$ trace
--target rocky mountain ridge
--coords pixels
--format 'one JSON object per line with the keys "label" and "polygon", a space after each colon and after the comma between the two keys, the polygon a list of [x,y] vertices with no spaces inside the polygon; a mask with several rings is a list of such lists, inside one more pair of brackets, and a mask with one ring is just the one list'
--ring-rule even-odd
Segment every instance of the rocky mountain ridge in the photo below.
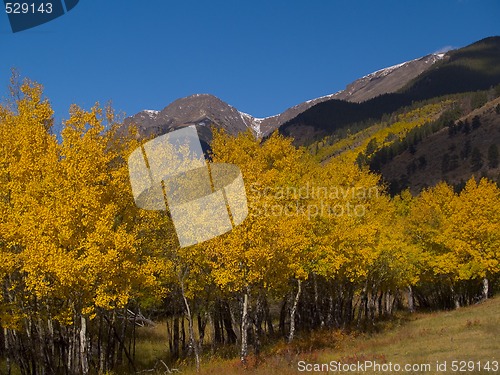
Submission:
{"label": "rocky mountain ridge", "polygon": [[124,120],[126,125],[134,123],[138,128],[140,136],[144,138],[165,133],[182,126],[195,125],[206,127],[213,125],[224,129],[229,133],[234,135],[250,128],[257,137],[265,137],[285,123],[303,112],[319,103],[334,99],[355,102],[361,102],[383,94],[394,92],[400,89],[411,80],[426,70],[439,60],[445,58],[445,54],[431,54],[421,58],[401,63],[369,74],[349,84],[345,89],[332,94],[309,100],[294,106],[277,115],[264,118],[257,118],[251,115],[240,111],[211,94],[197,94],[176,100],[160,111],[154,110],[144,110]]}

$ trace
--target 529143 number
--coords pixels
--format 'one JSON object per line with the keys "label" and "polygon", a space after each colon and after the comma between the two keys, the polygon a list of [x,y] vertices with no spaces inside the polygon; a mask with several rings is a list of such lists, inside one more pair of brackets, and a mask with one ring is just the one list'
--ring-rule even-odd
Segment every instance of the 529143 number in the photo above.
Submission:
{"label": "529143 number", "polygon": [[24,3],[18,2],[14,2],[10,3],[5,3],[5,10],[7,14],[25,14],[29,13],[33,14],[38,13],[45,14],[43,13],[51,14],[53,10],[53,6],[52,2],[42,3],[38,5],[33,3],[23,2]]}
{"label": "529143 number", "polygon": [[471,361],[473,360],[465,361],[452,361],[451,366],[452,372],[467,372],[480,371],[487,372],[491,371],[497,373],[499,369],[499,362],[495,360],[491,361]]}

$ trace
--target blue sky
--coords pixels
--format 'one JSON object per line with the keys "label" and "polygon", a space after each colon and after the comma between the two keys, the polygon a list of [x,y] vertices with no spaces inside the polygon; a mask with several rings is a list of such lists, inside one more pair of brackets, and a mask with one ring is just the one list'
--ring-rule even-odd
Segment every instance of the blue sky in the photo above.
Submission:
{"label": "blue sky", "polygon": [[488,36],[500,35],[500,0],[399,0],[389,1],[341,0],[286,1],[276,0],[233,1],[107,0],[80,0],[79,4],[69,13],[51,22],[29,30],[12,34],[6,14],[0,14],[0,96],[6,96],[11,67],[17,68],[21,74],[43,84],[56,112],[57,120],[67,118],[69,105],[74,102],[88,109],[96,101],[104,103],[111,99],[115,108],[130,115],[144,109],[161,109],[177,98],[197,93],[211,93],[239,109],[258,117],[273,115],[303,101],[338,91],[355,79],[379,69],[428,54],[449,46],[461,47]]}

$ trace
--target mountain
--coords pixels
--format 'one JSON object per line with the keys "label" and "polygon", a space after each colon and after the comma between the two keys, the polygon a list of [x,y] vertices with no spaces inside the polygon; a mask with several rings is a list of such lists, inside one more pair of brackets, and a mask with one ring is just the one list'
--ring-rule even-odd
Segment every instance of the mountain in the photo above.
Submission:
{"label": "mountain", "polygon": [[367,75],[357,80],[350,84],[343,90],[333,95],[329,96],[330,99],[336,99],[359,103],[373,98],[383,94],[396,92],[405,86],[409,82],[430,68],[435,63],[445,58],[446,53],[437,53],[382,69]]}
{"label": "mountain", "polygon": [[[447,94],[485,89],[500,82],[500,37],[490,37],[463,48],[442,53],[432,54],[373,72],[349,84],[345,89],[333,94],[306,101],[290,108],[280,114],[264,118],[258,118],[240,111],[212,95],[206,94],[198,94],[176,100],[161,111],[145,110],[125,119],[125,126],[134,123],[138,126],[140,137],[146,137],[162,134],[178,127],[196,124],[206,128],[212,125],[221,128],[234,135],[250,128],[257,137],[265,137],[278,128],[283,134],[294,137],[296,144],[308,144],[348,124],[379,118],[386,113],[390,113],[413,102]],[[202,131],[207,141],[211,140],[209,129]]]}
{"label": "mountain", "polygon": [[241,132],[245,131],[249,128],[253,129],[256,136],[260,136],[259,128],[255,124],[252,117],[237,110],[233,107],[212,95],[206,94],[198,94],[176,100],[160,111],[152,110],[144,110],[132,116],[125,119],[124,123],[125,127],[134,124],[137,126],[139,135],[142,139],[167,133],[178,128],[191,125],[196,125],[202,141],[209,143],[211,139],[211,134],[209,127],[212,125],[223,128],[230,134],[235,135]]}
{"label": "mountain", "polygon": [[[281,125],[279,129],[285,135],[293,137],[296,145],[308,145],[340,129],[356,123],[379,120],[383,116],[416,102],[451,94],[482,90],[500,84],[500,37],[490,37],[463,48],[437,55],[429,60],[428,68],[419,74],[389,87],[394,90],[374,97],[375,92],[369,88],[379,80],[378,87],[384,87],[392,77],[396,77],[402,69],[406,69],[412,66],[410,62],[374,73],[366,77],[370,82],[363,86],[363,78],[357,81],[361,88],[357,91],[353,90],[352,95],[347,89],[346,98],[370,98],[360,102],[337,100],[341,97],[330,97],[326,100],[318,103],[303,111]],[[378,77],[382,75],[382,82]]]}
{"label": "mountain", "polygon": [[125,120],[125,125],[136,124],[140,137],[146,138],[162,134],[187,125],[197,124],[202,145],[208,149],[211,139],[210,125],[225,129],[232,136],[251,128],[256,137],[265,139],[274,130],[293,138],[296,145],[305,146],[321,162],[339,155],[381,174],[392,194],[408,188],[415,193],[444,179],[458,188],[472,176],[485,176],[500,181],[500,170],[490,161],[500,146],[500,37],[489,37],[465,47],[443,53],[433,54],[385,68],[364,76],[348,85],[344,90],[298,104],[277,115],[265,118],[256,118],[240,111],[212,95],[200,94],[176,100],[161,111],[145,110]]}
{"label": "mountain", "polygon": [[[427,70],[435,63],[444,58],[445,54],[431,54],[424,57],[382,69],[367,75],[349,84],[346,89],[333,94],[324,96],[298,104],[277,115],[264,118],[257,118],[240,111],[212,95],[206,94],[197,94],[176,100],[160,111],[152,110],[144,110],[124,120],[126,125],[133,123],[138,127],[140,136],[145,137],[163,134],[181,126],[196,124],[205,127],[212,125],[223,128],[229,133],[234,135],[250,128],[257,137],[267,136],[273,131],[315,105],[332,100],[341,100],[355,103],[367,100],[383,94],[397,91],[413,79]],[[208,132],[204,135],[209,138]]]}

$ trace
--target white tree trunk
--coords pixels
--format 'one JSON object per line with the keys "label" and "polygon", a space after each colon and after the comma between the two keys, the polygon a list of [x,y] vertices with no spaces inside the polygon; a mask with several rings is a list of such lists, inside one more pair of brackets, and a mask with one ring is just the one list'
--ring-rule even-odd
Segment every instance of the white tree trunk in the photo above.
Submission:
{"label": "white tree trunk", "polygon": [[9,335],[8,330],[7,328],[3,328],[4,340],[4,345],[5,353],[7,353],[6,358],[6,365],[7,373],[10,374],[11,374],[11,369],[10,354]]}
{"label": "white tree trunk", "polygon": [[73,371],[73,348],[74,344],[73,337],[73,327],[69,327],[68,330],[68,337],[69,341],[68,346],[67,352],[68,350],[67,359],[67,368],[69,372]]}
{"label": "white tree trunk", "polygon": [[199,372],[200,370],[200,357],[197,343],[195,339],[194,332],[192,315],[190,309],[189,304],[185,295],[184,287],[184,283],[182,279],[181,281],[181,291],[186,310],[186,312],[188,320],[189,336],[190,345],[192,348],[194,352],[196,364],[196,371]]}
{"label": "white tree trunk", "polygon": [[415,310],[414,305],[414,300],[413,289],[411,285],[407,287],[408,295],[407,293],[408,305],[408,309],[412,314]]}
{"label": "white tree trunk", "polygon": [[246,360],[248,353],[248,307],[249,301],[248,288],[249,287],[245,288],[243,304],[242,313],[241,336],[241,348],[240,359],[243,364],[246,364]]}
{"label": "white tree trunk", "polygon": [[87,358],[87,348],[86,325],[86,319],[83,315],[80,318],[80,360],[82,373],[83,375],[87,375],[89,370],[89,368]]}
{"label": "white tree trunk", "polygon": [[301,280],[297,280],[298,286],[298,288],[290,314],[290,330],[288,340],[290,344],[293,340],[295,332],[295,317],[297,308],[301,293],[302,288],[301,287]]}
{"label": "white tree trunk", "polygon": [[455,309],[459,309],[460,307],[460,301],[459,296],[455,291],[455,289],[452,285],[451,290],[455,306]]}
{"label": "white tree trunk", "polygon": [[482,283],[482,287],[483,299],[486,300],[488,299],[489,287],[489,282],[488,278],[484,277]]}

